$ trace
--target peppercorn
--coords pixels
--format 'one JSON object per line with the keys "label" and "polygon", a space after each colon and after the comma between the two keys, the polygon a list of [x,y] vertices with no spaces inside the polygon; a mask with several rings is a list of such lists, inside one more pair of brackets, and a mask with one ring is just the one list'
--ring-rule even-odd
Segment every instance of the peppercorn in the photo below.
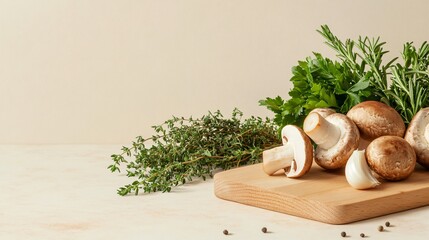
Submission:
{"label": "peppercorn", "polygon": [[385,224],[386,227],[389,227],[390,226],[390,222],[387,221]]}
{"label": "peppercorn", "polygon": [[384,230],[383,226],[380,225],[378,228],[378,231],[381,232]]}
{"label": "peppercorn", "polygon": [[223,234],[226,235],[230,234],[229,233],[228,230],[224,229],[226,230],[223,230]]}
{"label": "peppercorn", "polygon": [[267,229],[268,228],[264,227],[260,230],[264,233],[267,233]]}
{"label": "peppercorn", "polygon": [[342,231],[344,232],[341,232],[341,236],[344,237],[346,237],[347,233],[346,235],[346,232]]}
{"label": "peppercorn", "polygon": [[361,232],[360,237],[364,238],[366,236],[364,235],[366,234],[362,233]]}

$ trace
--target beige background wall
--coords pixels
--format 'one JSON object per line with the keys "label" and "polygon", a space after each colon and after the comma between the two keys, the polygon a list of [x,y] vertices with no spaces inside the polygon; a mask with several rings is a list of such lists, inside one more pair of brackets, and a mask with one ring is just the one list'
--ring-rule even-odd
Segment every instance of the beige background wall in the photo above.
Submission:
{"label": "beige background wall", "polygon": [[36,1],[0,0],[0,144],[87,143],[128,143],[138,135],[147,135],[152,133],[150,126],[159,123],[172,115],[185,116],[198,116],[210,110],[220,109],[227,114],[236,106],[249,115],[272,116],[270,112],[258,106],[258,100],[266,97],[280,95],[286,98],[289,87],[290,68],[299,60],[316,51],[332,56],[331,50],[324,46],[321,38],[314,30],[326,22],[336,34],[343,38],[361,35],[380,36],[389,43],[388,48],[396,54],[401,51],[403,42],[429,40],[429,0],[407,1],[341,0],[311,1],[189,0],[185,1],[173,0],[134,1],[128,0],[42,0]]}

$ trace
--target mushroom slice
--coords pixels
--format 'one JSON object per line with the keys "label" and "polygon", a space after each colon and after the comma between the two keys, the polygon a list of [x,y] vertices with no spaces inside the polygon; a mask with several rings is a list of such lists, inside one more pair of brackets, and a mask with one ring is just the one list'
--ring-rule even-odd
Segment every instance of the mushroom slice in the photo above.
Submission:
{"label": "mushroom slice", "polygon": [[334,113],[336,113],[336,111],[330,108],[316,108],[309,112],[311,113],[308,114],[316,112],[317,113],[321,115],[321,116],[325,118],[326,117]]}
{"label": "mushroom slice", "polygon": [[427,168],[429,168],[429,107],[422,109],[414,116],[409,125],[404,138],[413,148],[416,154],[418,163]]}
{"label": "mushroom slice", "polygon": [[402,138],[397,136],[382,136],[371,142],[368,146],[365,153],[368,164],[373,171],[383,178],[390,181],[399,181],[408,178],[414,170],[416,163],[416,155],[410,144]]}
{"label": "mushroom slice", "polygon": [[282,130],[282,138],[283,146],[277,147],[263,152],[263,169],[268,175],[272,175],[279,170],[285,169],[287,177],[296,178],[302,176],[310,170],[313,159],[313,148],[310,140],[303,131],[299,127],[292,125],[287,125]]}
{"label": "mushroom slice", "polygon": [[371,141],[378,137],[390,135],[393,136],[403,137],[405,132],[405,125],[399,113],[393,108],[383,103],[376,101],[366,101],[356,105],[348,111],[347,116],[355,123],[359,130],[361,139],[359,149],[365,149]]}
{"label": "mushroom slice", "polygon": [[318,165],[326,169],[337,169],[345,166],[353,151],[357,149],[359,142],[360,134],[359,136],[359,131],[354,123],[345,115],[338,113],[331,114],[324,119],[319,113],[312,113],[308,115],[304,121],[304,132],[318,145],[315,152],[315,160]]}

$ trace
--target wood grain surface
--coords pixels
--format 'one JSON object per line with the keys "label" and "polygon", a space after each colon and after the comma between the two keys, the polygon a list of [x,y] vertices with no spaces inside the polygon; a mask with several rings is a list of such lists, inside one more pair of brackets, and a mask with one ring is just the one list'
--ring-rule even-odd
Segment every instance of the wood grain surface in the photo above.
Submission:
{"label": "wood grain surface", "polygon": [[317,166],[313,166],[310,172],[298,179],[287,178],[284,174],[280,172],[274,176],[268,176],[263,172],[261,164],[257,164],[238,168],[218,173],[214,177],[214,191],[216,196],[223,199],[292,215],[331,224],[343,224],[424,206],[429,204],[429,171],[417,167],[415,171],[406,181],[396,182],[384,182],[375,189],[367,190],[357,190],[348,185],[343,170],[333,172],[325,170]]}

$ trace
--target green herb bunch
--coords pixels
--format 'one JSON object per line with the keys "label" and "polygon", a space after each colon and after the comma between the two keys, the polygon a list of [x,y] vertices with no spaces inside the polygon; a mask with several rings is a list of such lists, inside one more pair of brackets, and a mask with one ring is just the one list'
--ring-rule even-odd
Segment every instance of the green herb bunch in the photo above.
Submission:
{"label": "green herb bunch", "polygon": [[304,119],[312,109],[322,107],[330,107],[342,113],[346,113],[353,106],[363,101],[370,100],[376,100],[388,103],[389,101],[384,91],[377,91],[380,89],[387,89],[387,70],[395,59],[392,60],[385,65],[382,64],[382,58],[388,52],[383,50],[384,42],[380,42],[379,38],[375,39],[363,38],[359,38],[357,42],[349,39],[343,42],[333,35],[328,26],[323,25],[318,32],[325,38],[326,44],[336,51],[340,61],[336,61],[322,57],[320,53],[315,53],[313,58],[309,57],[304,61],[299,61],[297,66],[292,68],[292,76],[291,80],[293,87],[289,93],[291,98],[287,101],[284,100],[279,96],[275,98],[267,98],[260,101],[260,105],[265,106],[275,113],[274,122],[282,127],[288,124],[293,124],[301,126]]}
{"label": "green herb bunch", "polygon": [[[337,52],[337,56],[344,64],[348,65],[357,76],[358,78],[363,79],[368,83],[367,87],[375,99],[371,100],[377,100],[388,104],[390,103],[388,93],[385,91],[388,90],[388,70],[397,58],[394,58],[384,65],[382,63],[384,55],[389,52],[382,49],[386,42],[381,42],[379,38],[359,37],[356,42],[348,38],[345,42],[343,42],[333,35],[328,26],[324,25],[318,32],[326,39],[325,43]],[[355,103],[361,102],[360,100]],[[355,48],[356,45],[357,51]]]}
{"label": "green herb bunch", "polygon": [[[428,67],[429,63],[429,44],[425,41],[418,50],[412,43],[405,43],[402,54],[403,64],[393,64],[398,58],[391,59],[386,65],[382,65],[383,56],[389,51],[384,51],[383,47],[386,43],[380,42],[380,38],[359,37],[356,43],[348,39],[343,43],[338,38],[333,35],[327,26],[322,26],[322,30],[318,31],[327,41],[326,43],[337,52],[337,56],[354,71],[357,75],[363,79],[368,79],[376,100],[386,103],[396,109],[401,115],[405,123],[408,124],[412,118],[421,108],[429,106],[429,71]],[[387,83],[390,75],[391,84]],[[353,50],[356,44],[358,51]]]}
{"label": "green herb bunch", "polygon": [[356,40],[347,39],[343,42],[331,32],[328,26],[324,25],[317,31],[326,39],[325,43],[337,53],[338,61],[325,58],[315,52],[313,58],[309,57],[303,61],[299,61],[297,66],[292,68],[293,75],[291,79],[293,86],[289,93],[291,98],[286,101],[279,96],[275,98],[267,98],[260,101],[260,105],[265,106],[276,114],[274,120],[280,128],[288,124],[302,125],[303,120],[308,113],[315,108],[322,107],[329,107],[345,114],[353,106],[363,101],[372,100],[381,101],[394,108],[400,113],[405,123],[408,124],[412,118],[421,108],[429,106],[429,44],[425,41],[418,50],[412,43],[405,43],[402,54],[403,64],[398,63],[394,64],[397,58],[392,59],[383,64],[384,57],[388,51],[383,50],[386,43],[377,38],[360,37]]}
{"label": "green herb bunch", "polygon": [[201,178],[212,177],[214,169],[226,169],[260,162],[262,151],[280,144],[277,134],[277,126],[270,120],[257,117],[252,117],[242,120],[243,113],[235,108],[231,118],[224,118],[219,111],[214,112],[197,119],[178,117],[174,117],[157,126],[153,126],[156,134],[146,139],[140,136],[133,142],[131,147],[122,147],[122,153],[112,155],[113,164],[108,167],[112,172],[120,172],[120,165],[126,164],[127,176],[137,179],[135,181],[118,189],[118,195],[126,195],[130,193],[138,194],[141,190],[146,193],[159,191],[168,192],[175,186],[191,181],[195,178]]}

